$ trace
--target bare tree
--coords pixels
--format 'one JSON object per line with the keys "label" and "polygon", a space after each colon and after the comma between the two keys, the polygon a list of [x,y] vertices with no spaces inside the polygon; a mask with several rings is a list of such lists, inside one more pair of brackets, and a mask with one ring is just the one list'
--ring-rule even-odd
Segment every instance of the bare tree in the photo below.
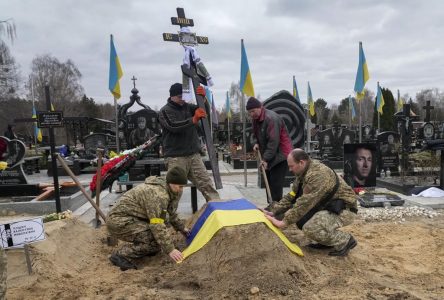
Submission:
{"label": "bare tree", "polygon": [[18,66],[15,61],[14,57],[12,56],[6,43],[0,40],[0,101],[3,101],[8,98],[12,97],[16,95],[19,87],[20,79],[20,75]]}
{"label": "bare tree", "polygon": [[[84,90],[80,83],[81,73],[70,59],[63,63],[56,58],[46,54],[47,55],[38,56],[32,60],[32,70],[29,78],[28,87],[29,94],[31,94],[31,86],[33,82],[35,99],[40,102],[39,107],[44,108],[45,96],[44,86],[49,84],[52,103],[56,109],[60,109],[64,107],[68,108],[67,104],[71,102],[76,102],[81,100],[84,94]],[[70,111],[65,111],[65,114],[70,115]]]}
{"label": "bare tree", "polygon": [[12,44],[16,36],[16,27],[14,23],[12,18],[5,20],[0,20],[0,37],[6,34],[6,36],[11,42]]}

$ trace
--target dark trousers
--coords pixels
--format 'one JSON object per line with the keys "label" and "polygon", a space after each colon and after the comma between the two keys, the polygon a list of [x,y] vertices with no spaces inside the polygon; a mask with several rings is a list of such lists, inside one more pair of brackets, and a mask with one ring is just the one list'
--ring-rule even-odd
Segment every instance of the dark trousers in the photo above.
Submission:
{"label": "dark trousers", "polygon": [[[272,168],[268,170],[266,170],[266,174],[270,188],[271,195],[272,199],[272,201],[279,201],[282,199],[283,193],[283,189],[285,178],[285,176],[288,170],[288,165],[286,160],[276,165]],[[268,194],[267,197],[268,199]]]}

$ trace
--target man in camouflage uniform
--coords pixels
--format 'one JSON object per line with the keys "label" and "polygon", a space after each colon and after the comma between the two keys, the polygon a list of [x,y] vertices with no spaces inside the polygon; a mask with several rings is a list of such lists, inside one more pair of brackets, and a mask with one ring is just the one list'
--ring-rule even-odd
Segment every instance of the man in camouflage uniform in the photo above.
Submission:
{"label": "man in camouflage uniform", "polygon": [[[346,256],[350,250],[358,244],[351,234],[338,230],[341,227],[351,224],[356,216],[357,210],[357,198],[351,187],[331,169],[318,161],[313,160],[301,149],[294,149],[288,156],[287,161],[290,169],[296,176],[289,193],[283,197],[280,202],[274,202],[264,212],[266,216],[275,226],[282,228],[295,222],[307,237],[316,242],[308,246],[317,249],[333,249],[328,254],[332,256]],[[286,212],[281,222],[274,216]]]}
{"label": "man in camouflage uniform", "polygon": [[[186,103],[182,98],[182,84],[176,83],[170,87],[170,96],[167,103],[159,112],[159,121],[162,127],[163,149],[163,153],[166,160],[168,169],[178,166],[182,167],[185,171],[189,180],[193,183],[202,194],[207,202],[213,200],[219,200],[220,198],[218,193],[214,187],[210,177],[200,155],[201,147],[197,131],[199,120],[206,117],[206,111],[194,104]],[[205,90],[200,86],[197,90],[197,94],[205,96]]]}
{"label": "man in camouflage uniform", "polygon": [[187,183],[187,179],[185,171],[178,167],[173,167],[167,173],[166,178],[154,176],[147,178],[144,183],[137,186],[124,194],[110,212],[108,216],[106,224],[109,232],[112,236],[129,243],[124,245],[113,252],[110,259],[113,264],[120,267],[122,271],[129,269],[137,269],[136,265],[130,260],[134,259],[154,255],[161,251],[169,255],[174,261],[178,262],[182,260],[183,256],[181,252],[175,248],[165,223],[167,215],[169,223],[178,231],[185,235],[189,234],[182,221],[178,218],[177,209],[180,198],[182,194],[183,186]]}
{"label": "man in camouflage uniform", "polygon": [[0,300],[4,300],[6,298],[7,276],[7,258],[5,252],[6,251],[2,248],[0,248]]}

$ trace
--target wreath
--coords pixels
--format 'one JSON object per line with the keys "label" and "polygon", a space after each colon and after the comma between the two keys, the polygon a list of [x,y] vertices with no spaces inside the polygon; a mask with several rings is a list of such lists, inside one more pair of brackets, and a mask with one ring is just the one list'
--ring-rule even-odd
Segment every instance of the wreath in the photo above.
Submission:
{"label": "wreath", "polygon": [[[148,150],[156,146],[160,142],[159,135],[155,135],[143,144],[133,149],[127,150],[112,158],[103,165],[101,169],[101,191],[102,191],[112,186],[113,182],[116,180],[135,164],[136,160],[141,158]],[[93,177],[91,181],[89,186],[92,193],[92,197],[94,197],[96,193],[97,181],[97,172]]]}

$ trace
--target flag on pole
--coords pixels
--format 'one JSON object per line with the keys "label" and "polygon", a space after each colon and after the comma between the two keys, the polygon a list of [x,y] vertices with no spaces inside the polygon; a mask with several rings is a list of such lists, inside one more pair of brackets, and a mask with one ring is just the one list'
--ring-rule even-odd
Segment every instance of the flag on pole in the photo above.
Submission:
{"label": "flag on pole", "polygon": [[299,95],[296,82],[295,77],[294,75],[293,78],[293,95],[298,102],[301,103],[299,96]]}
{"label": "flag on pole", "polygon": [[380,113],[382,116],[383,111],[383,107],[385,103],[384,100],[381,89],[378,81],[377,87],[378,89],[377,94],[376,105],[378,113]]}
{"label": "flag on pole", "polygon": [[357,73],[355,83],[354,90],[357,94],[357,100],[359,100],[363,99],[364,95],[364,88],[365,84],[368,80],[370,78],[366,61],[364,53],[362,46],[362,42],[359,42],[359,61]]}
{"label": "flag on pole", "polygon": [[398,88],[397,93],[397,111],[402,111],[403,109],[404,101],[400,96],[400,92]]}
{"label": "flag on pole", "polygon": [[313,116],[315,115],[315,110],[314,103],[310,86],[309,82],[308,81],[308,86],[307,101],[309,108],[310,115]]}
{"label": "flag on pole", "polygon": [[[36,137],[38,142],[42,142],[42,136],[41,129],[37,127],[37,123],[35,121],[34,123],[34,133]],[[33,119],[37,119],[36,111],[33,103],[32,112],[32,117]]]}
{"label": "flag on pole", "polygon": [[212,92],[211,91],[208,87],[205,87],[206,94],[206,98],[207,98],[211,105],[211,119],[213,124],[218,124],[218,118],[217,111],[215,105],[215,103]]}
{"label": "flag on pole", "polygon": [[356,115],[356,112],[353,101],[351,97],[351,95],[349,95],[349,106],[351,111],[352,119],[355,119]]}
{"label": "flag on pole", "polygon": [[226,95],[226,102],[225,106],[227,118],[230,119],[231,119],[232,113],[231,115],[231,110],[230,103],[229,94],[227,90]]}
{"label": "flag on pole", "polygon": [[119,81],[123,74],[119,59],[116,52],[113,41],[113,35],[111,35],[110,42],[110,60],[109,81],[109,89],[113,95],[115,99],[119,99],[121,97],[120,86]]}
{"label": "flag on pole", "polygon": [[253,97],[254,97],[254,89],[251,74],[249,67],[246,51],[244,46],[243,39],[241,41],[241,65],[240,84],[240,88],[242,92],[248,96]]}

